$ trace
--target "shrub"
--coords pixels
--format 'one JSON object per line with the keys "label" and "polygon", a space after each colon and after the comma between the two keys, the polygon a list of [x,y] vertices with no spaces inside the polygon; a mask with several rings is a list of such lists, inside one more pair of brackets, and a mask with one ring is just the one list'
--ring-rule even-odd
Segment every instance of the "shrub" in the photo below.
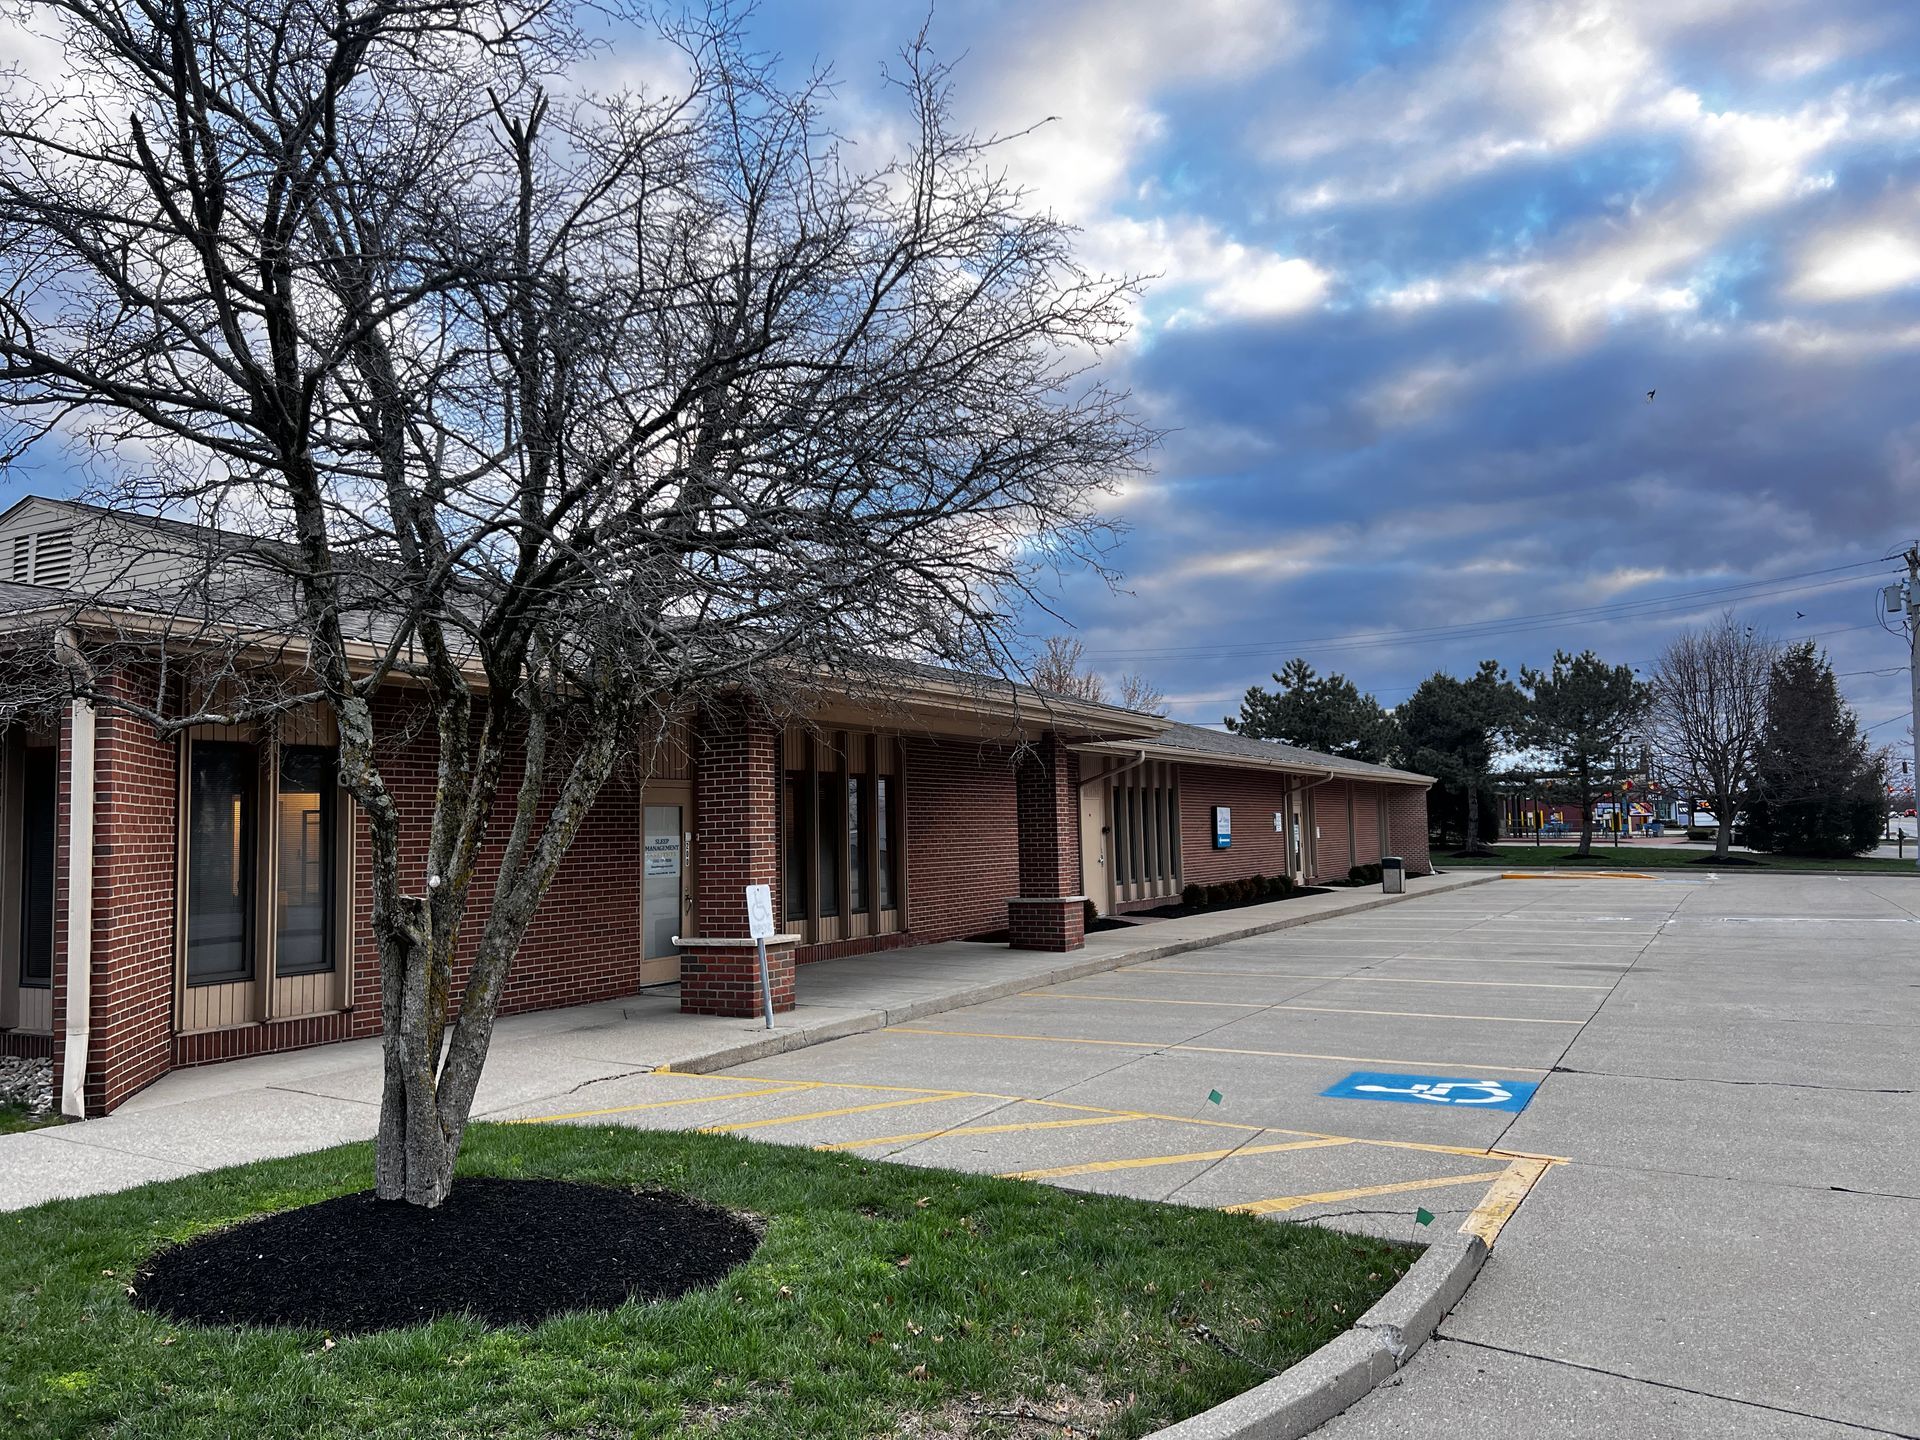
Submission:
{"label": "shrub", "polygon": [[1093,900],[1087,898],[1084,902],[1084,909],[1083,928],[1090,931],[1098,918],[1098,909]]}
{"label": "shrub", "polygon": [[1183,887],[1181,894],[1182,904],[1190,908],[1201,908],[1206,902],[1206,895],[1205,888],[1196,883],[1189,883]]}
{"label": "shrub", "polygon": [[1378,884],[1382,881],[1383,869],[1378,862],[1368,864],[1358,864],[1351,867],[1348,873],[1349,883],[1356,886]]}

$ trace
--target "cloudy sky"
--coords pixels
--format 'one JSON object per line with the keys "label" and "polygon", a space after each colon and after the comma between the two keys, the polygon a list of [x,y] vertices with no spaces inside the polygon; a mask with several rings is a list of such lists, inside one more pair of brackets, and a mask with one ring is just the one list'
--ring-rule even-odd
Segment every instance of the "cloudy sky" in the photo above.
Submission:
{"label": "cloudy sky", "polygon": [[[935,51],[956,63],[960,119],[986,132],[1035,131],[1002,152],[1035,199],[1078,225],[1090,264],[1156,276],[1113,372],[1169,437],[1148,477],[1119,496],[1125,593],[1070,580],[1062,602],[1101,672],[1143,671],[1169,695],[1177,718],[1214,723],[1291,654],[1349,674],[1391,706],[1434,669],[1543,661],[1560,645],[1647,667],[1674,631],[1726,606],[1786,637],[1819,636],[1876,739],[1906,744],[1904,645],[1875,622],[1881,558],[1920,530],[1920,4],[1913,0],[940,0],[930,19]],[[769,0],[750,23],[755,40],[796,70],[831,64],[845,133],[884,149],[889,121],[880,74],[928,13],[900,0]],[[0,500],[63,484],[56,466],[0,476]],[[649,61],[638,45],[610,62],[644,79]]]}
{"label": "cloudy sky", "polygon": [[[1350,674],[1392,705],[1434,668],[1541,661],[1563,645],[1646,666],[1674,630],[1728,604],[1786,636],[1819,635],[1876,738],[1906,744],[1904,645],[1876,624],[1877,560],[1920,529],[1920,3],[1883,0],[942,0],[931,18],[934,48],[954,60],[963,119],[1005,133],[1057,116],[1006,154],[1041,202],[1082,226],[1084,254],[1105,268],[1156,273],[1136,332],[1114,367],[1169,438],[1152,477],[1121,497],[1127,594],[1069,584],[1065,606],[1102,671],[1144,670],[1171,696],[1178,718],[1218,722],[1245,688],[1295,653]],[[880,67],[924,16],[898,0],[779,0],[754,20],[756,37],[796,65],[831,61],[855,133],[870,124]]]}

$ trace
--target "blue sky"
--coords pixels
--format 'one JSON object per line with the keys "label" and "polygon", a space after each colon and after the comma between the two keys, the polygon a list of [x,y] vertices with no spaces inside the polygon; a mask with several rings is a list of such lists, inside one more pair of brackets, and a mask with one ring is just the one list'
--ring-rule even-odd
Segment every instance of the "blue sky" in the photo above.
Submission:
{"label": "blue sky", "polygon": [[[1434,669],[1544,661],[1559,644],[1647,667],[1677,627],[1711,618],[1725,601],[1784,636],[1821,636],[1874,738],[1906,744],[1904,646],[1875,622],[1873,561],[1920,531],[1920,3],[1891,0],[943,0],[930,15],[934,49],[955,62],[959,119],[983,131],[1013,133],[1055,117],[1001,152],[1035,200],[1077,224],[1090,265],[1156,276],[1111,372],[1170,439],[1111,507],[1127,525],[1122,594],[1075,577],[1061,602],[1100,671],[1142,670],[1168,693],[1177,718],[1214,723],[1293,653],[1346,673],[1393,705]],[[893,122],[879,73],[929,13],[896,0],[769,0],[749,22],[756,41],[794,66],[832,65],[841,129],[878,154]],[[45,464],[0,478],[0,500],[60,482]],[[611,68],[647,69],[638,45]]]}
{"label": "blue sky", "polygon": [[[1742,616],[1789,636],[1821,635],[1875,739],[1905,741],[1904,645],[1874,623],[1878,567],[1805,575],[1882,556],[1920,529],[1920,7],[1909,0],[1086,0],[945,0],[931,15],[935,50],[956,61],[960,118],[1002,133],[1057,117],[1004,153],[1039,202],[1076,222],[1091,263],[1158,275],[1114,371],[1170,436],[1151,476],[1120,497],[1126,594],[1069,582],[1064,608],[1102,671],[1145,670],[1173,699],[1178,718],[1213,722],[1293,652],[1348,673],[1391,705],[1437,666],[1463,670],[1487,654],[1514,666],[1582,645],[1645,667],[1676,628],[1717,614],[1718,595],[1578,624],[1529,617],[1806,575],[1732,594]],[[783,0],[755,16],[755,37],[797,65],[831,62],[853,135],[878,130],[879,70],[925,15],[899,3]],[[1489,621],[1477,638],[1390,633]]]}

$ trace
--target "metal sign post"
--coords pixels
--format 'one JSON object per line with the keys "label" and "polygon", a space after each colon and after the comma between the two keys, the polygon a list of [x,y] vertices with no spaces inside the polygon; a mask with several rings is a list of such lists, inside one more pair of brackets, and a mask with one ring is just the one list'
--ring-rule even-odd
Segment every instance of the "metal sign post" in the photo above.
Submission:
{"label": "metal sign post", "polygon": [[774,935],[774,927],[770,886],[765,884],[745,886],[746,903],[749,921],[749,934],[756,944],[759,977],[765,1028],[771,1030],[773,1026],[773,1003],[770,988],[767,959],[766,941]]}

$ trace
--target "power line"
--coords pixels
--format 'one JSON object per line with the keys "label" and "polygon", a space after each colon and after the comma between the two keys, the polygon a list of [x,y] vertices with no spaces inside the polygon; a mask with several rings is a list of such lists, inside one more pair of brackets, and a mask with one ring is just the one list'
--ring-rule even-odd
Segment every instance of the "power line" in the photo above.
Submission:
{"label": "power line", "polygon": [[1232,658],[1280,651],[1313,652],[1360,650],[1405,644],[1413,640],[1480,639],[1559,625],[1583,625],[1623,619],[1648,618],[1668,610],[1690,608],[1695,601],[1716,598],[1758,600],[1858,583],[1870,577],[1855,575],[1774,589],[1760,587],[1884,564],[1878,559],[1726,586],[1630,601],[1441,626],[1369,632],[1301,640],[1278,640],[1246,645],[1181,647],[1090,652],[1089,659],[1130,660],[1190,658]]}

